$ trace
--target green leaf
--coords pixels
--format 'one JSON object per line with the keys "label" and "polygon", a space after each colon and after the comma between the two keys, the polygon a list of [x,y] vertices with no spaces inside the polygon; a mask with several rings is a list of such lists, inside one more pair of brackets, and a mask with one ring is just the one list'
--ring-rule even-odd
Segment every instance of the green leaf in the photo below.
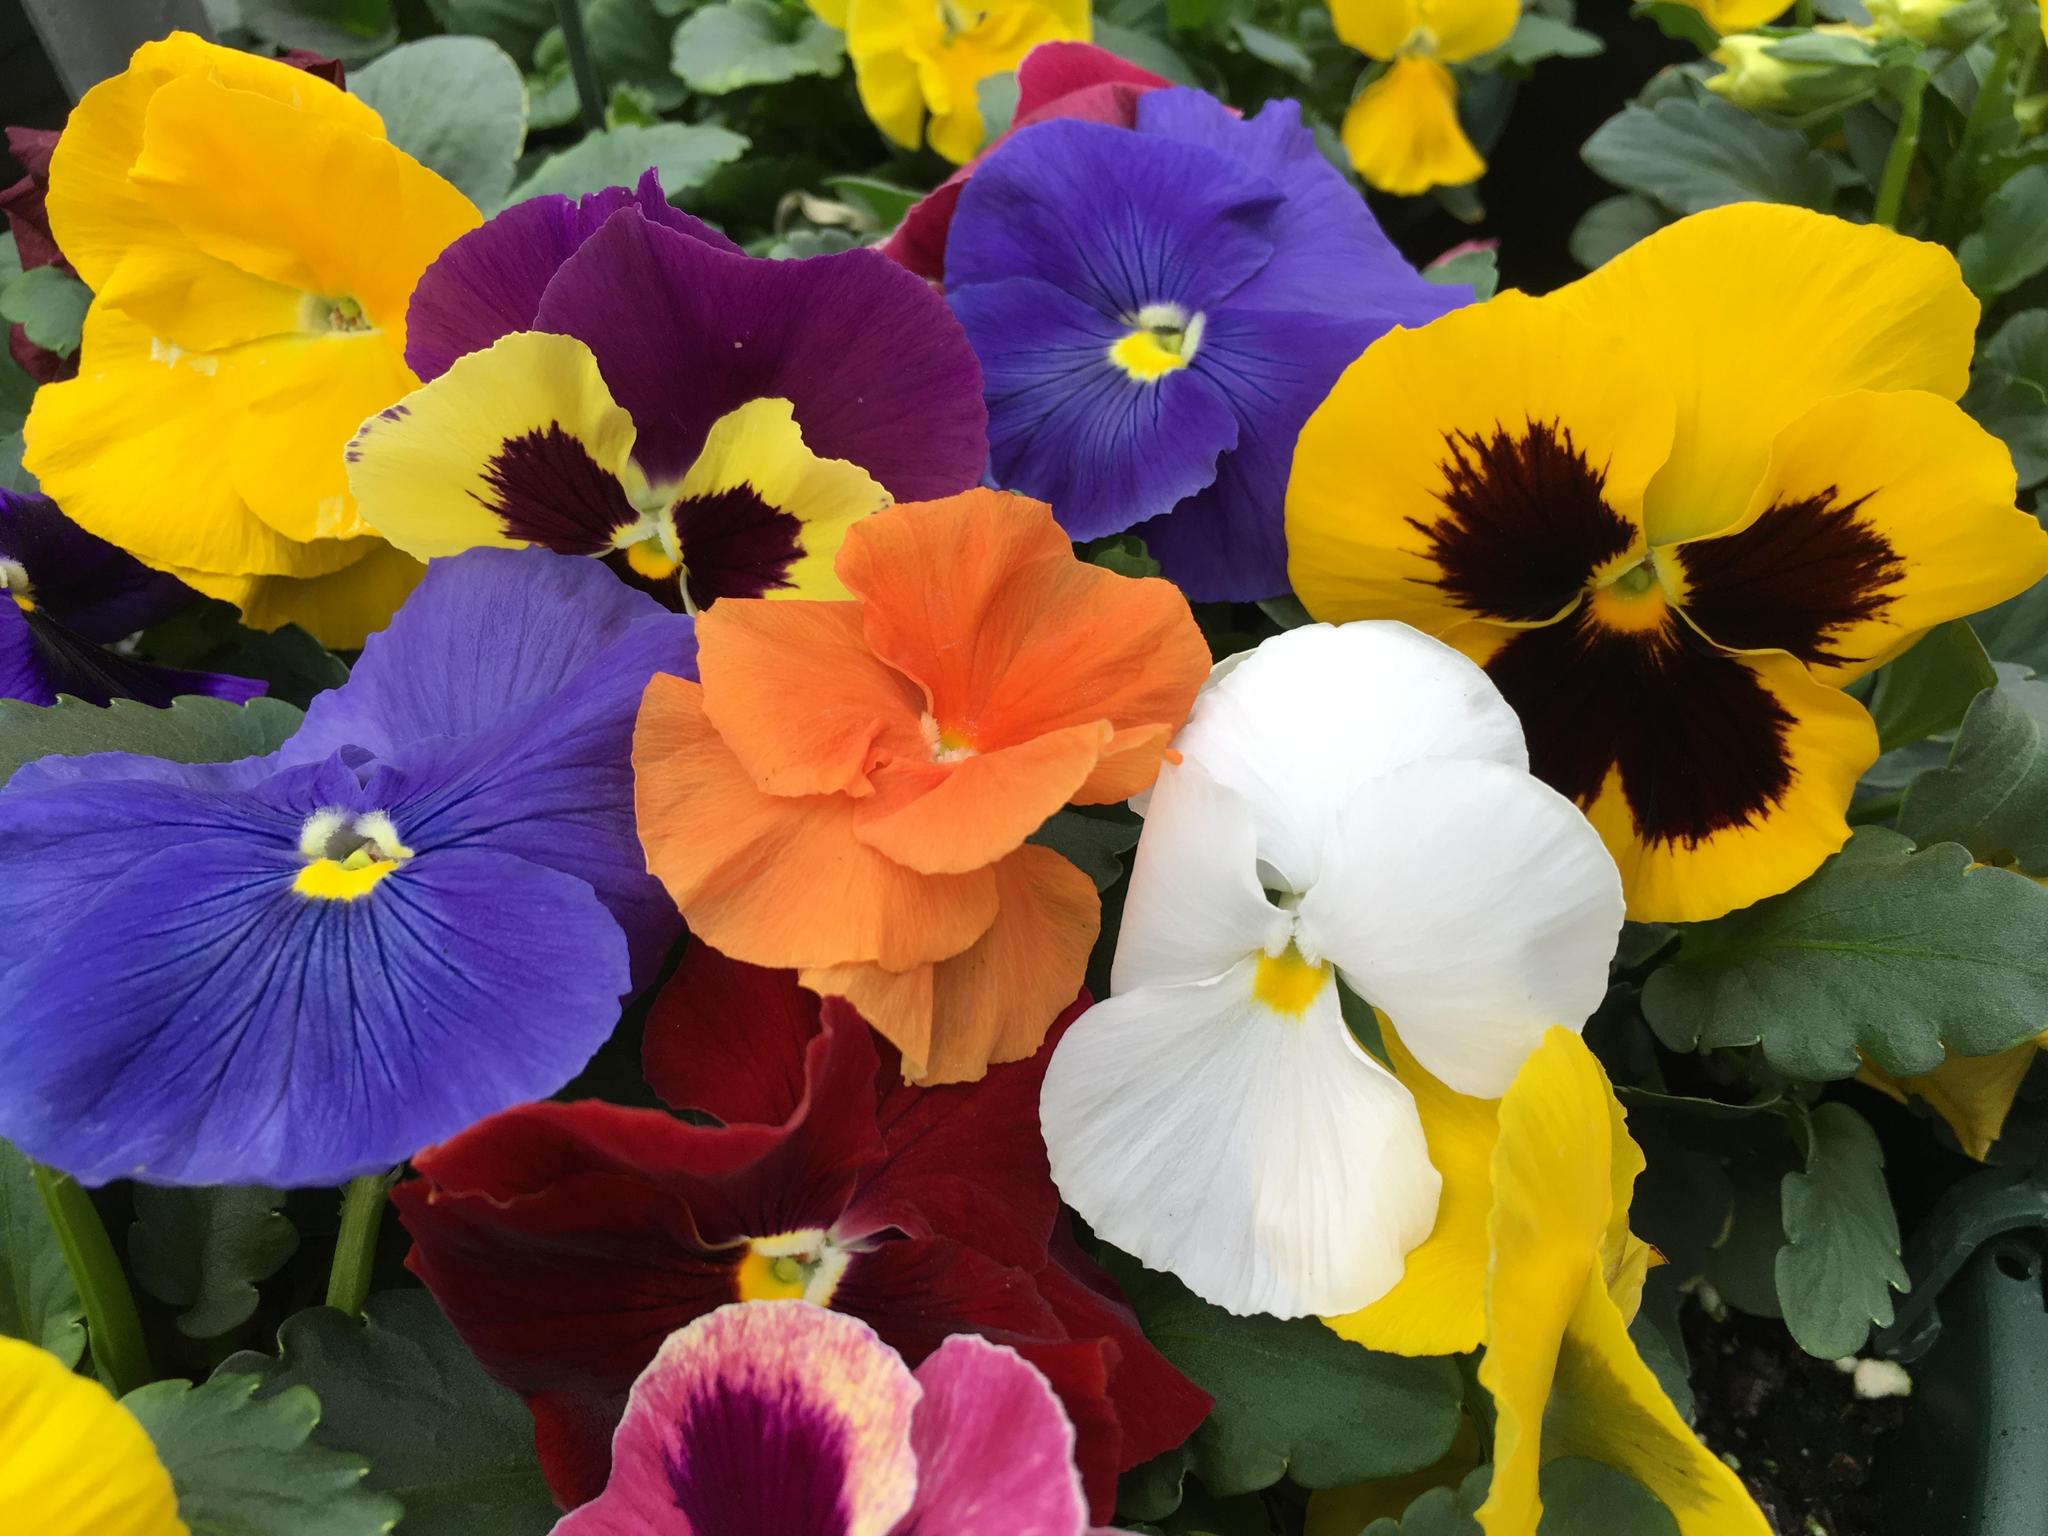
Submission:
{"label": "green leaf", "polygon": [[1583,1536],[1594,1531],[1603,1536],[1678,1536],[1679,1526],[1669,1510],[1646,1487],[1622,1471],[1599,1461],[1563,1456],[1545,1463],[1539,1471],[1539,1485],[1543,1508],[1537,1536]]}
{"label": "green leaf", "polygon": [[1982,348],[1981,360],[2006,374],[2048,392],[2048,309],[2032,309],[2013,314]]}
{"label": "green leaf", "polygon": [[1304,50],[1291,39],[1243,20],[1233,23],[1232,31],[1245,52],[1262,62],[1304,83],[1312,81],[1315,71],[1314,62]]}
{"label": "green leaf", "polygon": [[2038,1034],[2048,1018],[2048,891],[2007,870],[1976,867],[1967,849],[1948,842],[1915,853],[1910,839],[1887,829],[1865,826],[1843,849],[1794,890],[1725,917],[1686,928],[1678,955],[1651,976],[1642,995],[1645,1014],[1667,1046],[1678,1050],[1761,1044],[1772,1067],[1795,1080],[1830,1080],[1854,1075],[1862,1050],[1897,1077],[1922,1074],[1943,1061],[1945,1045],[1964,1055],[1990,1055]]}
{"label": "green leaf", "polygon": [[1910,785],[1899,819],[1899,830],[1919,844],[1950,842],[1963,844],[1979,862],[2013,867],[2030,876],[2048,875],[2048,682],[2029,680],[2003,684],[1979,696],[1969,708],[1946,766],[1923,774]]}
{"label": "green leaf", "polygon": [[1481,1536],[1475,1513],[1487,1496],[1492,1474],[1492,1466],[1481,1466],[1468,1473],[1456,1489],[1441,1487],[1427,1491],[1410,1503],[1399,1520],[1383,1516],[1365,1527],[1360,1536]]}
{"label": "green leaf", "polygon": [[1588,270],[1597,268],[1621,252],[1664,226],[1669,217],[1654,202],[1632,194],[1623,194],[1598,201],[1582,215],[1570,236],[1569,247],[1573,259]]}
{"label": "green leaf", "polygon": [[86,1341],[83,1304],[33,1178],[29,1160],[9,1143],[0,1139],[0,1335],[23,1339],[56,1355],[67,1367],[78,1364]]}
{"label": "green leaf", "polygon": [[25,446],[24,433],[17,428],[0,434],[0,488],[23,494],[36,494],[38,489],[36,481],[25,469],[22,463]]}
{"label": "green leaf", "polygon": [[2048,579],[2015,597],[1972,617],[1971,625],[1995,662],[2021,666],[2029,672],[2048,676]]}
{"label": "green leaf", "polygon": [[175,1321],[181,1333],[196,1339],[214,1338],[233,1330],[253,1315],[259,1300],[256,1283],[272,1276],[298,1248],[298,1233],[282,1212],[283,1191],[266,1188],[165,1188],[137,1185],[133,1194],[136,1219],[129,1231],[129,1256],[136,1283],[158,1300],[184,1309]]}
{"label": "green leaf", "polygon": [[1070,808],[1055,813],[1027,839],[1061,855],[1090,877],[1098,891],[1106,889],[1123,876],[1124,868],[1121,856],[1136,845],[1143,824],[1128,812],[1128,819],[1091,814]]}
{"label": "green leaf", "polygon": [[243,25],[263,41],[285,48],[301,48],[328,55],[348,65],[362,64],[397,43],[398,29],[392,0],[239,0]]}
{"label": "green leaf", "polygon": [[864,212],[879,231],[893,230],[900,223],[907,212],[924,194],[920,191],[864,175],[839,175],[825,178],[824,184],[842,200]]}
{"label": "green leaf", "polygon": [[1553,57],[1582,58],[1597,56],[1604,51],[1604,43],[1598,35],[1579,29],[1560,19],[1531,10],[1524,9],[1509,40],[1494,54],[1495,62],[1523,68]]}
{"label": "green leaf", "polygon": [[448,180],[487,211],[500,205],[511,188],[526,129],[526,90],[517,64],[496,44],[480,37],[433,37],[400,46],[351,77],[350,89],[382,115],[390,141]]}
{"label": "green leaf", "polygon": [[30,269],[9,280],[0,292],[0,318],[22,325],[28,341],[66,357],[78,351],[83,321],[92,296],[84,282],[53,265]]}
{"label": "green leaf", "polygon": [[1931,630],[1906,653],[1876,672],[1869,708],[1878,728],[1881,751],[1887,751],[1957,727],[1977,695],[1998,681],[1988,654],[1966,621],[1956,619]]}
{"label": "green leaf", "polygon": [[1980,366],[1974,371],[1968,388],[1959,403],[1978,423],[2005,443],[2013,458],[2020,489],[2028,489],[2048,479],[2048,389],[2029,380],[2011,376],[1994,367]]}
{"label": "green leaf", "polygon": [[627,126],[590,134],[569,149],[552,154],[507,198],[512,203],[545,193],[579,196],[611,186],[632,186],[649,167],[656,169],[668,194],[699,185],[718,167],[738,159],[748,146],[747,138],[716,126],[664,123],[649,127]]}
{"label": "green leaf", "polygon": [[1094,44],[1129,62],[1151,71],[1179,85],[1199,86],[1200,82],[1187,60],[1169,44],[1143,31],[1113,24],[1098,18],[1093,27]]}
{"label": "green leaf", "polygon": [[1184,1444],[1122,1473],[1118,1480],[1116,1509],[1119,1520],[1124,1522],[1160,1520],[1173,1514],[1183,1502],[1185,1482],[1192,1460],[1192,1454]]}
{"label": "green leaf", "polygon": [[1809,1123],[1809,1143],[1805,1171],[1789,1173],[1784,1180],[1782,1218],[1787,1241],[1776,1257],[1776,1287],[1788,1330],[1808,1354],[1830,1360],[1861,1351],[1872,1324],[1888,1325],[1894,1317],[1890,1291],[1906,1292],[1911,1286],[1900,1258],[1900,1231],[1883,1175],[1884,1158],[1874,1132],[1857,1112],[1845,1104],[1830,1102],[1816,1108]]}
{"label": "green leaf", "polygon": [[532,1420],[519,1397],[487,1377],[427,1293],[413,1289],[371,1296],[360,1324],[325,1306],[293,1315],[279,1332],[280,1359],[245,1353],[229,1359],[223,1370],[259,1372],[265,1404],[315,1392],[324,1409],[314,1439],[323,1447],[369,1461],[365,1488],[401,1501],[405,1512],[396,1536],[545,1536],[559,1517],[534,1454]]}
{"label": "green leaf", "polygon": [[1454,255],[1440,258],[1423,269],[1420,275],[1427,281],[1438,284],[1468,284],[1473,287],[1475,300],[1482,302],[1495,294],[1499,285],[1497,250],[1489,245],[1461,251]]}
{"label": "green leaf", "polygon": [[1741,201],[1767,201],[1828,211],[1833,199],[1834,179],[1825,158],[1797,132],[1763,122],[1713,96],[1703,100],[1667,99],[1653,109],[1632,104],[1598,128],[1581,149],[1584,161],[1607,180],[1683,214]]}
{"label": "green leaf", "polygon": [[1087,561],[1124,576],[1136,579],[1155,578],[1161,574],[1161,565],[1150,553],[1140,536],[1127,533],[1107,537],[1084,547],[1082,554]]}
{"label": "green leaf", "polygon": [[626,83],[647,91],[657,112],[668,112],[680,106],[688,92],[669,66],[674,24],[651,0],[582,0],[588,41],[594,67],[603,88],[608,91]]}
{"label": "green leaf", "polygon": [[121,1402],[142,1423],[173,1481],[180,1517],[193,1536],[385,1536],[402,1513],[398,1501],[364,1486],[365,1465],[360,1458],[326,1449],[310,1440],[322,1410],[316,1394],[301,1387],[260,1402],[253,1397],[262,1382],[251,1375],[219,1374],[197,1386],[180,1380],[160,1381],[131,1392]]}
{"label": "green leaf", "polygon": [[318,692],[341,685],[350,674],[347,665],[297,625],[285,625],[274,631],[253,630],[240,623],[237,611],[227,603],[209,600],[193,604],[143,635],[143,651],[152,661],[175,667],[232,674],[266,682],[269,697],[303,707]]}
{"label": "green leaf", "polygon": [[426,0],[429,9],[448,33],[487,37],[519,62],[531,61],[541,38],[559,22],[554,0]]}
{"label": "green leaf", "polygon": [[708,94],[721,94],[749,86],[784,82],[804,75],[838,76],[845,62],[844,35],[813,15],[793,13],[769,0],[728,0],[695,11],[677,27],[673,36],[671,63],[674,73],[693,89]]}
{"label": "green leaf", "polygon": [[1458,1425],[1462,1387],[1455,1365],[1447,1358],[1405,1358],[1371,1352],[1340,1338],[1316,1320],[1234,1316],[1193,1296],[1180,1282],[1112,1252],[1104,1254],[1152,1343],[1178,1368],[1217,1400],[1210,1416],[1189,1441],[1196,1475],[1212,1494],[1226,1496],[1266,1488],[1285,1476],[1301,1487],[1320,1488],[1409,1473],[1436,1461],[1448,1450]]}
{"label": "green leaf", "polygon": [[1682,1293],[1668,1275],[1668,1266],[1662,1266],[1648,1276],[1636,1316],[1629,1324],[1630,1338],[1642,1359],[1684,1420],[1692,1422],[1697,1404],[1690,1380],[1689,1358],[1680,1323]]}
{"label": "green leaf", "polygon": [[983,145],[987,145],[1008,131],[1013,123],[1020,95],[1020,84],[1014,71],[1003,71],[983,77],[975,86],[977,106],[983,125]]}
{"label": "green leaf", "polygon": [[78,755],[114,751],[137,753],[186,763],[226,761],[273,752],[292,736],[302,719],[301,710],[280,701],[260,697],[243,706],[207,696],[178,697],[168,708],[160,709],[129,700],[117,700],[103,709],[66,696],[43,708],[17,700],[0,700],[0,784],[6,783],[23,763],[48,755]]}
{"label": "green leaf", "polygon": [[2048,164],[2026,167],[2004,183],[1986,200],[1978,227],[1964,237],[1956,250],[1966,282],[1981,298],[1994,298],[2048,268],[2048,241],[2040,237],[2048,222]]}
{"label": "green leaf", "polygon": [[1674,0],[1647,0],[1631,9],[1631,16],[1650,19],[1664,35],[1674,40],[1693,44],[1704,54],[1709,54],[1719,46],[1719,36],[1697,7],[1678,3]]}

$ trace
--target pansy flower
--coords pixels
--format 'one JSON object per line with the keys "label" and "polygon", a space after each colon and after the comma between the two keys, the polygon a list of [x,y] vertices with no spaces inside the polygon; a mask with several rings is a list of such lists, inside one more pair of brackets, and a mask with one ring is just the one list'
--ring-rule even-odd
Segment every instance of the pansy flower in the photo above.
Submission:
{"label": "pansy flower", "polygon": [[57,1357],[22,1340],[0,1335],[0,1508],[12,1530],[43,1536],[187,1536],[171,1478],[140,1421],[95,1380],[67,1369]]}
{"label": "pansy flower", "polygon": [[856,1319],[790,1301],[726,1307],[674,1334],[636,1382],[616,1440],[613,1474],[602,1496],[558,1522],[553,1536],[714,1536],[718,1533],[796,1533],[823,1536],[1087,1536],[1091,1527],[1074,1464],[1076,1429],[1038,1371],[1014,1351],[971,1335],[948,1339],[915,1370]]}
{"label": "pansy flower", "polygon": [[1064,804],[1112,803],[1147,788],[1208,667],[1208,652],[1182,595],[1164,580],[1134,580],[1080,561],[1042,503],[980,490],[943,501],[900,505],[853,525],[837,569],[855,602],[726,600],[701,616],[701,683],[659,678],[644,701],[634,743],[638,823],[648,859],[699,938],[748,963],[801,969],[807,986],[846,998],[904,1053],[906,1071],[919,1081],[958,1081],[1035,1052],[1051,1019],[1078,989],[1099,924],[1099,898],[1089,877],[1031,836]]}
{"label": "pansy flower", "polygon": [[1412,196],[1436,186],[1462,186],[1482,176],[1486,166],[1459,123],[1457,81],[1447,66],[1474,59],[1506,43],[1521,15],[1520,0],[1333,0],[1331,15],[1337,35],[1345,43],[1388,66],[1354,98],[1341,127],[1341,138],[1356,170],[1369,185],[1392,193]]}
{"label": "pansy flower", "polygon": [[1870,716],[1840,687],[1901,652],[1930,627],[2020,593],[2048,571],[2048,534],[2014,506],[2015,475],[2008,451],[1953,403],[1966,384],[1978,308],[1947,251],[1882,230],[1783,206],[1737,205],[1683,219],[1547,299],[1510,295],[1376,345],[1352,366],[1304,431],[1287,499],[1294,588],[1319,618],[1396,617],[1438,634],[1483,664],[1524,721],[1533,770],[1584,808],[1622,867],[1631,918],[1703,920],[1792,887],[1845,842],[1851,789],[1879,750]]}
{"label": "pansy flower", "polygon": [[297,621],[328,645],[353,646],[386,621],[419,576],[419,565],[369,533],[346,487],[341,452],[363,419],[406,393],[416,381],[404,362],[406,301],[428,261],[480,216],[454,187],[387,141],[379,116],[358,99],[302,69],[179,34],[142,46],[125,72],[91,89],[74,111],[51,159],[47,209],[59,246],[95,294],[84,323],[79,377],[38,390],[26,426],[26,466],[77,522],[205,593],[232,602],[259,629]]}
{"label": "pansy flower", "polygon": [[677,930],[673,910],[645,872],[632,831],[626,752],[634,705],[654,671],[690,668],[691,625],[585,563],[539,552],[482,551],[439,564],[341,688],[318,696],[296,736],[271,757],[195,767],[125,754],[43,759],[20,770],[0,796],[0,982],[11,1002],[0,1018],[0,1135],[89,1184],[127,1176],[167,1184],[326,1184],[387,1167],[495,1110],[560,1088],[612,1030],[636,969],[644,976]]}
{"label": "pansy flower", "polygon": [[955,0],[809,0],[819,17],[844,32],[861,103],[871,120],[893,142],[915,152],[924,143],[953,164],[963,164],[982,148],[988,135],[981,114],[978,88],[982,80],[1014,70],[1041,43],[1090,37],[1093,16],[1088,0],[985,0],[964,5]]}
{"label": "pansy flower", "polygon": [[900,496],[946,495],[977,482],[986,451],[977,365],[957,325],[928,288],[871,250],[783,262],[746,257],[708,227],[668,207],[651,170],[633,192],[618,187],[580,200],[549,196],[519,204],[454,244],[428,271],[413,302],[410,359],[428,384],[367,422],[347,452],[349,480],[369,520],[399,547],[423,559],[477,546],[537,546],[604,559],[620,577],[690,612],[728,596],[845,597],[832,563],[848,525]]}
{"label": "pansy flower", "polygon": [[1440,1187],[1409,1092],[1352,1038],[1339,1007],[1338,980],[1387,1014],[1428,1068],[1466,1093],[1499,1094],[1547,1026],[1578,1027],[1602,997],[1622,914],[1617,876],[1597,837],[1572,805],[1532,777],[1514,714],[1480,671],[1447,647],[1398,624],[1297,628],[1224,665],[1199,702],[1149,800],[1112,971],[1112,993],[1066,1032],[1047,1074],[1041,1114],[1054,1177],[1063,1195],[1099,1236],[1231,1311],[1296,1315],[1345,1311],[1375,1299],[1400,1279],[1405,1254],[1430,1233]]}
{"label": "pansy flower", "polygon": [[1294,102],[1272,102],[1247,121],[1197,90],[1152,91],[1137,102],[1135,129],[1064,119],[1017,132],[962,188],[946,249],[946,292],[981,361],[989,407],[992,481],[1049,502],[1072,537],[1087,540],[1135,526],[1167,573],[1193,600],[1269,598],[1287,588],[1280,506],[1296,434],[1361,347],[1394,325],[1419,325],[1469,299],[1469,291],[1426,284],[1386,241],[1363,202],[1319,152]]}
{"label": "pansy flower", "polygon": [[246,679],[151,665],[112,649],[116,643],[168,617],[196,599],[196,594],[168,575],[153,571],[69,521],[49,499],[0,491],[0,591],[11,601],[0,602],[0,696],[48,706],[64,694],[99,706],[121,697],[163,707],[180,695],[205,694],[241,702],[264,692],[264,684]]}
{"label": "pansy flower", "polygon": [[820,1003],[789,974],[749,968],[694,943],[652,1010],[645,1045],[647,1078],[668,1103],[716,1118],[714,1126],[596,1102],[526,1106],[495,1117],[415,1159],[421,1177],[394,1194],[415,1245],[410,1261],[489,1372],[527,1397],[550,1484],[566,1505],[592,1498],[605,1483],[608,1444],[631,1384],[670,1332],[731,1302],[797,1298],[859,1316],[911,1362],[923,1361],[947,1334],[973,1330],[1014,1346],[1045,1373],[1084,1429],[1083,1466],[1099,1509],[1107,1513],[1117,1471],[1178,1444],[1202,1418],[1208,1401],[1145,1343],[1132,1316],[1066,1236],[1033,1121],[1044,1057],[994,1069],[977,1085],[914,1090],[903,1083],[897,1056],[839,999]]}
{"label": "pansy flower", "polygon": [[934,283],[943,280],[948,231],[961,189],[985,158],[1017,132],[1038,122],[1067,118],[1135,127],[1138,98],[1151,91],[1168,87],[1168,80],[1087,42],[1046,42],[1034,47],[1017,67],[1018,100],[1010,128],[908,209],[897,229],[879,247],[887,256]]}

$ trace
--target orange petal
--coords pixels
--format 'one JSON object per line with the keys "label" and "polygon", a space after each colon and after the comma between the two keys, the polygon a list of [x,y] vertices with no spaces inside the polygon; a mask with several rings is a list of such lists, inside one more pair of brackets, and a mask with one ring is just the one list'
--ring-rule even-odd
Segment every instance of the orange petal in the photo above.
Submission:
{"label": "orange petal", "polygon": [[874,775],[875,796],[860,803],[856,826],[859,839],[898,863],[926,873],[958,873],[980,868],[1014,851],[1093,776],[1099,755],[1113,734],[1106,722],[1097,721],[1038,736],[1018,745],[948,763],[907,760],[884,764]]}
{"label": "orange petal", "polygon": [[698,617],[699,673],[705,688],[704,707],[713,725],[762,790],[786,796],[843,792],[863,797],[873,792],[867,776],[883,751],[929,756],[918,726],[924,703],[914,684],[879,661],[868,648],[857,603],[726,598]]}
{"label": "orange petal", "polygon": [[1103,750],[1095,770],[1070,798],[1076,804],[1111,804],[1126,800],[1153,785],[1180,722],[1135,727],[1115,732]]}
{"label": "orange petal", "polygon": [[843,795],[777,796],[762,792],[707,718],[700,684],[658,675],[643,698],[633,747],[638,825],[650,870],[664,883],[698,937],[736,959],[767,966],[812,967],[871,962],[902,970],[959,953],[987,932],[998,914],[998,881],[993,871],[931,876],[905,869],[863,845],[854,835],[855,800]]}
{"label": "orange petal", "polygon": [[1073,865],[1047,848],[1027,844],[993,867],[1001,899],[997,919],[976,944],[952,958],[904,972],[892,972],[873,965],[808,969],[800,979],[813,991],[844,997],[902,1052],[906,1080],[928,1084],[980,1079],[990,1064],[1023,1059],[1039,1049],[1052,1022],[1079,992],[1100,924],[1100,904],[1093,883]]}
{"label": "orange petal", "polygon": [[1043,502],[977,489],[939,501],[900,505],[863,520],[849,531],[837,564],[841,579],[862,600],[867,641],[881,659],[923,685],[941,735],[985,753],[1077,724],[1106,719],[1116,730],[1182,723],[1211,664],[1208,649],[1179,590],[1161,579],[1131,579],[1079,560]]}

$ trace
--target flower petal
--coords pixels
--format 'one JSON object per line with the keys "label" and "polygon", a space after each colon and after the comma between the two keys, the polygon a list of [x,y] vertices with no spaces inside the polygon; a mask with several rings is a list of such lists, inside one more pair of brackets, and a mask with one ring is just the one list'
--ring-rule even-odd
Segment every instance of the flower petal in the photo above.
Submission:
{"label": "flower petal", "polygon": [[0,1335],[0,1440],[8,1449],[0,1464],[0,1506],[21,1529],[42,1536],[187,1536],[171,1480],[142,1425],[94,1379],[71,1372],[56,1357],[26,1342]]}
{"label": "flower petal", "polygon": [[1579,1029],[1604,995],[1624,909],[1619,876],[1598,835],[1568,800],[1518,768],[1484,761],[1424,759],[1359,786],[1328,832],[1322,874],[1297,908],[1302,946],[1333,962],[1356,992],[1387,1013],[1420,1064],[1457,1091],[1491,1097],[1505,1091],[1521,1062],[1551,1025]]}
{"label": "flower petal", "polygon": [[336,548],[353,556],[345,567],[330,573],[314,575],[227,575],[173,565],[166,568],[197,591],[237,606],[247,627],[271,631],[287,624],[298,624],[329,649],[352,650],[362,646],[369,634],[383,628],[424,576],[424,565],[377,538],[350,540],[325,540],[299,549],[323,551]]}
{"label": "flower petal", "polygon": [[1439,1186],[1408,1091],[1350,1040],[1327,982],[1302,1015],[1281,1015],[1254,999],[1255,958],[1213,984],[1141,988],[1096,1004],[1065,1035],[1048,1070],[1041,1112],[1054,1178],[1063,1195],[1100,1237],[1154,1267],[1170,1270],[1206,1299],[1235,1313],[1335,1314],[1369,1303],[1399,1280],[1403,1255],[1429,1233]]}
{"label": "flower petal", "polygon": [[1352,101],[1340,127],[1342,142],[1360,176],[1373,188],[1410,197],[1438,186],[1464,186],[1479,179],[1487,167],[1459,122],[1457,83],[1441,61],[1428,55],[1408,54],[1399,57]]}
{"label": "flower petal", "polygon": [[193,601],[192,591],[170,576],[146,567],[127,552],[79,527],[47,497],[0,490],[0,558],[13,562],[26,575],[34,604],[88,641],[109,645],[168,618]]}
{"label": "flower petal", "polygon": [[655,999],[643,1034],[642,1067],[650,1087],[672,1108],[706,1112],[724,1125],[780,1124],[792,1115],[805,1094],[807,1045],[820,1032],[819,999],[799,984],[794,972],[751,966],[722,955],[706,943],[691,943]]}

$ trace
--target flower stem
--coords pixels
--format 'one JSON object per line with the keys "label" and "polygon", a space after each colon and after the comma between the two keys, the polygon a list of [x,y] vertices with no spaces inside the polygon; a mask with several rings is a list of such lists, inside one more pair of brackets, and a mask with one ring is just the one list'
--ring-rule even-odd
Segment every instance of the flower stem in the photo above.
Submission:
{"label": "flower stem", "polygon": [[118,1397],[150,1382],[154,1376],[138,1312],[119,1260],[89,1193],[69,1176],[39,1163],[31,1165],[33,1179],[85,1308],[94,1362]]}
{"label": "flower stem", "polygon": [[325,1303],[355,1319],[360,1316],[370,1289],[377,1242],[386,1196],[399,1171],[395,1168],[387,1173],[359,1176],[345,1186],[342,1197],[341,1220]]}
{"label": "flower stem", "polygon": [[587,131],[599,131],[605,126],[605,104],[601,83],[590,52],[580,0],[555,0],[555,7],[573,80],[576,86],[581,117]]}
{"label": "flower stem", "polygon": [[1926,71],[1915,69],[1901,93],[1899,122],[1884,165],[1873,214],[1874,223],[1897,230],[1903,205],[1907,181],[1918,150],[1924,97],[1929,81]]}

